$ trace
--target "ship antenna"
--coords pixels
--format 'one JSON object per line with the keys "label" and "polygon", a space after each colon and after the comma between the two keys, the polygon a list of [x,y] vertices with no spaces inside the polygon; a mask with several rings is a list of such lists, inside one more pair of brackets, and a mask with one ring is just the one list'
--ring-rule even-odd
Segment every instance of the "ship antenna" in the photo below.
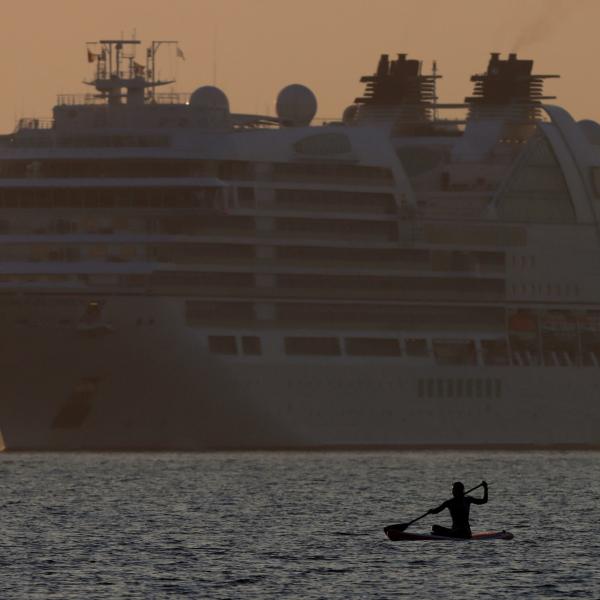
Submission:
{"label": "ship antenna", "polygon": [[434,60],[432,65],[433,85],[433,120],[436,121],[438,120],[438,115],[437,102],[438,98],[437,93],[437,62],[438,61]]}
{"label": "ship antenna", "polygon": [[[172,40],[156,40],[151,42],[150,46],[147,50],[147,70],[150,74],[149,79],[151,84],[150,87],[150,96],[151,100],[155,100],[155,89],[160,85],[165,85],[165,83],[173,83],[172,81],[164,82],[157,79],[156,68],[156,56],[160,47],[164,45],[174,46],[176,49],[178,46],[178,41]],[[182,57],[183,53],[181,53]]]}
{"label": "ship antenna", "polygon": [[218,28],[215,26],[213,37],[213,85],[216,86],[217,82],[217,39]]}

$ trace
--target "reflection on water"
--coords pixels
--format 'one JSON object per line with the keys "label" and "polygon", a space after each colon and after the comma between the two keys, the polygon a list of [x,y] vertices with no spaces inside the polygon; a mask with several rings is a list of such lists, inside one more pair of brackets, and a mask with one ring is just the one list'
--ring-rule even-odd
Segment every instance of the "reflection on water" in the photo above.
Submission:
{"label": "reflection on water", "polygon": [[[523,598],[597,598],[600,582],[600,453],[391,452],[385,453],[53,454],[2,454],[0,460],[2,543],[0,547],[0,598],[137,598],[190,596],[200,598]],[[450,496],[451,482],[461,478],[469,487],[485,479],[493,483],[488,505],[472,507],[472,530],[495,528],[511,530],[516,536],[513,542],[393,543],[386,540],[381,529],[385,524],[408,521]],[[444,525],[447,515],[442,514],[417,522],[410,530],[426,531],[434,521]]]}

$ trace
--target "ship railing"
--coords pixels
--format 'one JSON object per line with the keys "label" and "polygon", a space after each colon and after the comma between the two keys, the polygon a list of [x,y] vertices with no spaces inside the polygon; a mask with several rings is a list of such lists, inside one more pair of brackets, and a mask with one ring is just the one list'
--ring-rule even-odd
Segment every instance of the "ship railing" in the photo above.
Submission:
{"label": "ship railing", "polygon": [[50,118],[46,118],[42,119],[38,118],[28,118],[20,118],[17,123],[16,130],[19,131],[28,131],[49,130],[53,128],[54,124],[54,120]]}
{"label": "ship railing", "polygon": [[150,99],[150,101],[158,104],[188,104],[191,96],[191,93],[169,92],[165,93],[154,94]]}
{"label": "ship railing", "polygon": [[[107,97],[101,94],[62,94],[57,96],[57,106],[102,105],[107,104]],[[164,93],[156,94],[147,97],[146,102],[149,104],[188,104],[191,94],[189,93],[168,92]]]}
{"label": "ship railing", "polygon": [[105,98],[96,94],[62,94],[57,96],[57,106],[93,105],[98,105],[105,104],[106,100]]}

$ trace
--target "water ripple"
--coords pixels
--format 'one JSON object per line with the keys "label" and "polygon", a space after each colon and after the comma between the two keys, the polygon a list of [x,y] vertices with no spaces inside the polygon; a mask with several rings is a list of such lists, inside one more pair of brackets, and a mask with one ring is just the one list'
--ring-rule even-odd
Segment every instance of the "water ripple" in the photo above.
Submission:
{"label": "water ripple", "polygon": [[[387,452],[381,453],[55,454],[0,454],[2,481],[2,526],[0,598],[54,599],[175,598],[379,599],[384,598],[538,599],[597,598],[600,587],[600,453]],[[393,543],[386,540],[381,529],[387,523],[408,521],[447,497],[452,480],[461,479],[471,486],[485,478],[493,481],[489,505],[472,508],[473,529],[508,528],[517,536],[512,542]],[[410,530],[427,531],[433,522],[447,523],[447,517],[441,514],[416,523]]]}

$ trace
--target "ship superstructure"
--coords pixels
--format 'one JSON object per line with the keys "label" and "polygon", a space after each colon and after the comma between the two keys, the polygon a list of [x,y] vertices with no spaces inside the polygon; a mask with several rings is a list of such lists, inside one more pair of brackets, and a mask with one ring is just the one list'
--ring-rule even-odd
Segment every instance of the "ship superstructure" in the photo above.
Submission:
{"label": "ship superstructure", "polygon": [[534,75],[532,61],[492,54],[486,72],[472,77],[475,92],[462,103],[440,103],[434,86],[439,74],[424,75],[419,60],[383,55],[374,74],[363,78],[367,90],[338,120],[314,125],[317,101],[310,89],[295,83],[279,93],[276,115],[232,114],[226,94],[214,86],[202,86],[190,95],[160,94],[156,55],[167,42],[153,42],[143,65],[135,60],[136,40],[105,40],[87,50],[94,67],[93,95],[60,97],[51,122],[24,118],[14,133],[0,137],[0,298],[3,335],[0,387],[0,427],[7,449],[154,449],[466,446],[600,446],[600,277],[598,211],[600,192],[600,125],[591,121],[575,122],[564,109],[545,104],[542,75]]}

